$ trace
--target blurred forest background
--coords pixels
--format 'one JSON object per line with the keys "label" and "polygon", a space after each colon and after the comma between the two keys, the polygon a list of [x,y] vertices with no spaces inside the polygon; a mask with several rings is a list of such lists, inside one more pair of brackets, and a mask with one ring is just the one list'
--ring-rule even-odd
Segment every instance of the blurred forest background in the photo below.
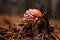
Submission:
{"label": "blurred forest background", "polygon": [[[0,0],[0,28],[1,30],[0,30],[0,33],[4,33],[5,32],[4,36],[7,35],[7,37],[6,38],[9,39],[7,38],[9,35],[13,33],[11,33],[8,35],[8,34],[5,33],[12,32],[14,29],[13,29],[14,28],[16,27],[17,30],[20,27],[19,24],[21,23],[22,20],[22,17],[26,10],[30,9],[31,8],[39,9],[40,10],[42,5],[44,7],[46,12],[50,12],[48,13],[49,14],[49,17],[51,17],[49,18],[50,20],[49,20],[49,23],[51,27],[54,27],[54,32],[60,38],[60,20],[59,20],[60,19],[60,0]],[[11,31],[7,31],[7,32],[4,31],[7,29],[9,30],[12,29]],[[2,36],[0,36],[0,38],[2,37],[3,40],[3,37],[2,36],[4,35],[2,34]],[[1,28],[4,28],[4,29],[1,29]],[[11,16],[11,15],[13,15]],[[51,19],[50,18],[51,18]],[[2,32],[1,32],[2,31]],[[1,35],[1,34],[0,34]]]}
{"label": "blurred forest background", "polygon": [[[51,12],[49,14],[52,18],[56,18],[60,19],[60,0],[0,0],[0,14],[6,15],[4,14],[13,15],[19,15],[24,14],[27,9],[32,8],[40,9],[41,7],[41,5],[43,5],[46,11]],[[39,3],[40,1],[40,5]]]}

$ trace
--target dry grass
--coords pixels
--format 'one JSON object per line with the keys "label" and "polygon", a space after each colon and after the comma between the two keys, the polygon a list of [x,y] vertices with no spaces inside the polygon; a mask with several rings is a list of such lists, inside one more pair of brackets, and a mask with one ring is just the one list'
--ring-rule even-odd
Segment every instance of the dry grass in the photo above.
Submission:
{"label": "dry grass", "polygon": [[[14,30],[11,29],[12,28],[18,28],[21,21],[22,21],[22,17],[20,16],[1,16],[0,14],[0,40],[6,40],[4,39],[9,40],[15,40],[8,37],[11,37],[13,35],[14,31]],[[51,19],[50,22],[51,26],[54,27],[54,32],[60,39],[60,21]],[[11,28],[9,26],[9,25],[5,23],[5,19],[7,19],[11,24]],[[23,40],[33,40],[28,38],[26,39]],[[2,31],[3,34],[1,34]],[[37,37],[36,40],[38,40]],[[14,25],[15,23],[15,27]],[[3,35],[4,35],[4,36],[3,37]],[[16,40],[17,40],[17,39],[16,38]]]}

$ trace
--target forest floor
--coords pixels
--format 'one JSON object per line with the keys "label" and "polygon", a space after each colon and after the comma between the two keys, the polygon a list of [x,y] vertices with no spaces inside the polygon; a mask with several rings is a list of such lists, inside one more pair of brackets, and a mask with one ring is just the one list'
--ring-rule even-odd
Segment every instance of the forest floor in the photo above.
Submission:
{"label": "forest floor", "polygon": [[[15,27],[17,28],[22,20],[23,17],[19,16],[8,16],[0,15],[0,31],[3,30],[2,32],[4,33],[4,29],[1,29],[2,27],[8,29],[9,29],[8,24],[7,25],[5,21],[8,20],[12,26],[13,29],[14,25],[15,24],[16,24]],[[54,32],[56,35],[57,36],[60,38],[60,20],[50,19],[49,22],[52,27],[54,27]],[[0,36],[1,38],[1,33]],[[11,32],[11,31],[10,30],[10,32]],[[10,35],[10,34],[9,33],[9,35]]]}

